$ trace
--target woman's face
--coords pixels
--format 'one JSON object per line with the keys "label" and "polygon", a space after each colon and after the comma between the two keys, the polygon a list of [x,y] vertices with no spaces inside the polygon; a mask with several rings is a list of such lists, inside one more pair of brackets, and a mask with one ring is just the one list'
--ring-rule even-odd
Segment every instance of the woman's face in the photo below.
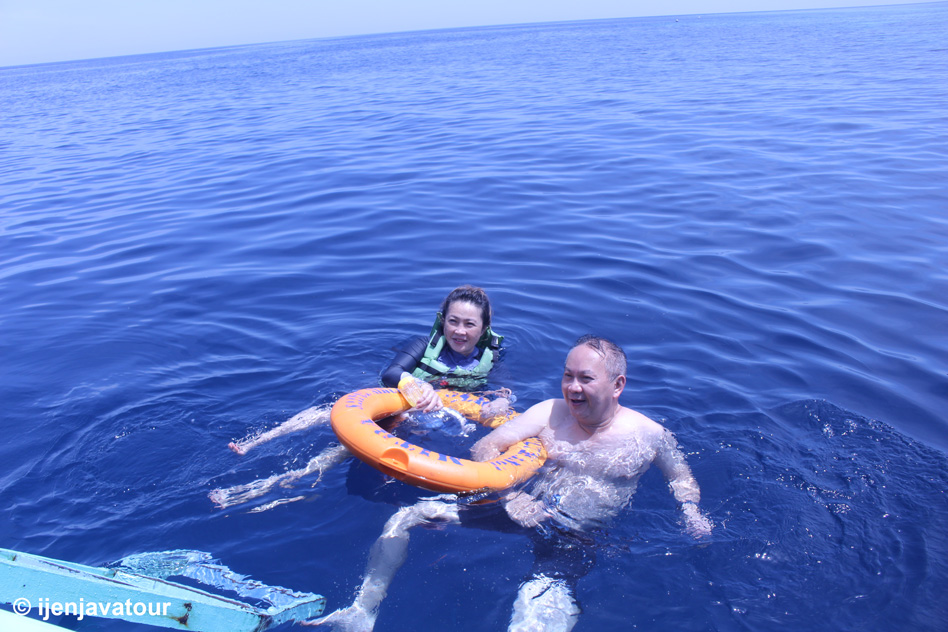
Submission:
{"label": "woman's face", "polygon": [[443,333],[450,348],[461,355],[468,356],[472,353],[485,329],[480,308],[472,303],[465,301],[455,301],[450,304],[444,317]]}

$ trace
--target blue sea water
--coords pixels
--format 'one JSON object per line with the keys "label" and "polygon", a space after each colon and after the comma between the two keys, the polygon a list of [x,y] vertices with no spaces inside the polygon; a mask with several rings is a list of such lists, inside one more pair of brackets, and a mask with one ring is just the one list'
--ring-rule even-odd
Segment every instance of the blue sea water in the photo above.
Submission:
{"label": "blue sea water", "polygon": [[[948,46],[948,2],[893,7],[558,23],[328,39],[0,69],[0,507],[0,546],[97,566],[133,553],[181,548],[208,551],[234,570],[265,582],[324,594],[330,610],[351,601],[370,546],[395,508],[424,494],[353,462],[269,495],[266,501],[304,497],[268,511],[214,510],[208,492],[299,467],[334,440],[326,426],[275,440],[240,458],[226,443],[275,426],[298,411],[375,383],[396,342],[429,329],[441,297],[461,282],[485,286],[494,302],[496,329],[508,338],[496,385],[514,389],[520,408],[557,394],[562,361],[572,340],[589,330],[614,338],[629,354],[631,371],[622,402],[661,421],[679,436],[716,527],[710,543],[698,546],[682,533],[673,500],[656,471],[645,475],[633,505],[608,534],[593,571],[579,582],[580,630],[943,630],[948,628],[948,419]],[[377,629],[505,630],[512,601],[533,560],[523,537],[448,528],[414,532],[408,558],[382,607]],[[143,629],[122,622],[66,620],[76,630]]]}

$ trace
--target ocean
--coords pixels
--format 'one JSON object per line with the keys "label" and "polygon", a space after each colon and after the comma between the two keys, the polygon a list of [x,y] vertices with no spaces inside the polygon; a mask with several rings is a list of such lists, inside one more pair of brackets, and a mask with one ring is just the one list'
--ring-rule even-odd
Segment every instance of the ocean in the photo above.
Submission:
{"label": "ocean", "polygon": [[[0,547],[99,566],[136,553],[193,548],[258,581],[326,595],[327,612],[351,602],[373,541],[395,509],[427,494],[351,461],[241,506],[217,510],[207,494],[300,467],[335,440],[326,425],[282,437],[239,457],[227,443],[274,427],[303,409],[329,405],[344,393],[373,385],[400,341],[428,331],[444,295],[467,282],[487,289],[506,348],[491,385],[513,389],[519,410],[558,393],[563,360],[573,340],[588,331],[613,338],[631,359],[623,402],[674,431],[702,488],[702,503],[716,527],[708,543],[684,535],[675,503],[657,470],[645,474],[633,503],[600,541],[596,565],[578,584],[579,630],[945,630],[948,622],[948,272],[948,2],[886,7],[606,20],[374,35],[0,68],[0,498]],[[505,630],[514,596],[533,562],[525,537],[448,526],[414,531],[408,557],[380,611],[376,630]],[[123,622],[64,617],[59,623],[76,630],[145,630]]]}

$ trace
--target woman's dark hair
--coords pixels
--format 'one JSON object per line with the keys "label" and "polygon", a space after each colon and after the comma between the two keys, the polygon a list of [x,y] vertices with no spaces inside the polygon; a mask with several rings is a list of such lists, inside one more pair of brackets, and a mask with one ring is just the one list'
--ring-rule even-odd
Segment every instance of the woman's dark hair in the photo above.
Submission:
{"label": "woman's dark hair", "polygon": [[480,308],[481,312],[482,321],[486,330],[490,325],[492,311],[489,299],[485,291],[481,288],[468,285],[463,285],[453,290],[444,300],[441,307],[441,314],[446,317],[448,310],[452,303],[457,301],[468,302]]}

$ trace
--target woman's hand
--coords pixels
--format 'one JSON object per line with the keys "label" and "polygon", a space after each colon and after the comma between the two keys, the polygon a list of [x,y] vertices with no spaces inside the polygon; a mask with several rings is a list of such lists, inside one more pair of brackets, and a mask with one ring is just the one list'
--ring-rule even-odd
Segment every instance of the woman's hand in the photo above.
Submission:
{"label": "woman's hand", "polygon": [[418,410],[424,412],[433,412],[443,408],[443,403],[433,387],[430,383],[419,380],[419,383],[423,392],[422,396],[418,401],[415,407]]}
{"label": "woman's hand", "polygon": [[498,420],[497,424],[492,424],[492,427],[499,424],[511,414],[512,410],[508,398],[501,397],[487,403],[481,408],[480,415],[480,421],[483,423],[488,423],[495,418],[499,417],[504,419]]}

